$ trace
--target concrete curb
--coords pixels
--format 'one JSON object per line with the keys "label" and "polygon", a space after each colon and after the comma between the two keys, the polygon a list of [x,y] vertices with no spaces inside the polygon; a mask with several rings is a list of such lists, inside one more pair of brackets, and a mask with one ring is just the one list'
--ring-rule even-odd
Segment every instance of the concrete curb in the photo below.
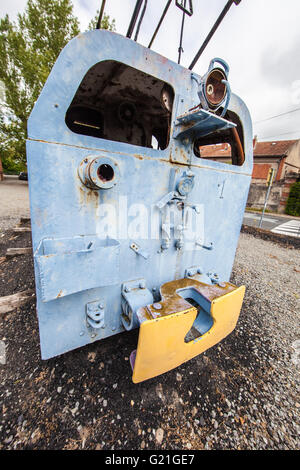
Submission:
{"label": "concrete curb", "polygon": [[247,225],[243,224],[241,231],[243,233],[247,233],[263,239],[277,243],[286,247],[289,246],[289,247],[294,246],[292,247],[300,249],[300,238],[290,236],[281,234],[274,233],[260,228]]}

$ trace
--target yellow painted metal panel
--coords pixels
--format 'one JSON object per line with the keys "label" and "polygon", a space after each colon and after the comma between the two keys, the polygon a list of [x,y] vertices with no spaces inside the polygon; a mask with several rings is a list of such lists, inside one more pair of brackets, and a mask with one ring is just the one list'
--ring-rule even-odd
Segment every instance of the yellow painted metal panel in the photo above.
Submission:
{"label": "yellow painted metal panel", "polygon": [[213,326],[204,334],[198,338],[187,343],[183,340],[192,326],[197,314],[197,309],[193,307],[168,315],[158,318],[144,321],[140,326],[140,330],[136,357],[133,374],[133,382],[137,383],[152,378],[176,367],[203,352],[217,343],[228,335],[235,328],[240,312],[246,287],[242,286],[211,301],[211,313],[213,320]]}

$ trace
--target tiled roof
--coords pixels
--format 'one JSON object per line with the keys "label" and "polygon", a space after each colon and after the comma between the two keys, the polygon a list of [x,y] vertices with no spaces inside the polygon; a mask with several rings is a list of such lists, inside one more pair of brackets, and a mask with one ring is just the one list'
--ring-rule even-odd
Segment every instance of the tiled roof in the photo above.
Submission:
{"label": "tiled roof", "polygon": [[271,164],[255,163],[254,163],[253,167],[252,178],[255,179],[267,179],[269,171],[271,167]]}
{"label": "tiled roof", "polygon": [[221,157],[221,156],[225,157],[230,157],[231,155],[231,149],[230,145],[226,143],[221,143],[223,144],[218,144],[212,145],[202,146],[200,151],[201,155],[202,158],[213,157]]}
{"label": "tiled roof", "polygon": [[[293,144],[297,142],[297,140],[285,140],[283,141],[257,142],[254,149],[254,156],[280,156],[284,155]],[[231,157],[231,150],[230,145],[226,143],[212,145],[202,146],[200,152],[202,158],[217,157]]]}
{"label": "tiled roof", "polygon": [[256,143],[254,150],[254,156],[279,156],[284,155],[293,144],[297,142],[297,140],[285,140],[281,141],[259,142]]}

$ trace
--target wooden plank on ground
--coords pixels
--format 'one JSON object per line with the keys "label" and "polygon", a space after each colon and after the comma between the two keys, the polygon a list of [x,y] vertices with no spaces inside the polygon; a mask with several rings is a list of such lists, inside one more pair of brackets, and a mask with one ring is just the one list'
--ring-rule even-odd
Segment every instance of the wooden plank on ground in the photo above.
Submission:
{"label": "wooden plank on ground", "polygon": [[17,233],[22,232],[31,232],[31,227],[16,227],[12,230]]}
{"label": "wooden plank on ground", "polygon": [[34,290],[32,289],[28,289],[28,290],[7,296],[3,297],[0,297],[0,315],[2,315],[20,307],[25,304],[34,297]]}
{"label": "wooden plank on ground", "polygon": [[31,247],[28,247],[24,248],[8,248],[6,254],[7,257],[9,257],[26,254],[30,254],[32,253],[32,249]]}

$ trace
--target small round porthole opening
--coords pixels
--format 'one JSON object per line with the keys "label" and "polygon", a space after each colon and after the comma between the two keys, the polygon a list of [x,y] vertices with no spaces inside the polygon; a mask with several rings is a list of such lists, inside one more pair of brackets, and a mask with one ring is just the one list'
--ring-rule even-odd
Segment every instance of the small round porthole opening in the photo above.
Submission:
{"label": "small round porthole opening", "polygon": [[112,181],[114,177],[114,170],[112,166],[108,164],[104,163],[106,164],[100,164],[99,168],[98,166],[97,174],[100,180],[104,182],[104,183]]}
{"label": "small round porthole opening", "polygon": [[92,189],[110,189],[118,183],[120,176],[120,172],[118,163],[109,157],[97,157],[89,156],[80,163],[78,170],[78,174],[81,181],[84,185]]}

